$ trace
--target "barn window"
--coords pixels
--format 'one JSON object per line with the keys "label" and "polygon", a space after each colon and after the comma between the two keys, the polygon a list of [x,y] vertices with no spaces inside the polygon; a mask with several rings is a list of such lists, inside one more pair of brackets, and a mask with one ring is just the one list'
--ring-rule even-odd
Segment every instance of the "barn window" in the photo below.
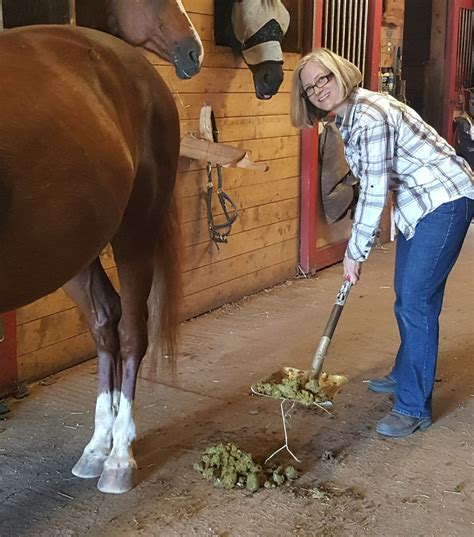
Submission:
{"label": "barn window", "polygon": [[322,46],[328,48],[334,52],[346,58],[357,66],[360,70],[364,78],[366,66],[366,48],[367,40],[369,0],[344,0],[336,2],[333,0],[324,0],[323,5],[323,25]]}
{"label": "barn window", "polygon": [[21,26],[40,24],[66,24],[70,22],[70,6],[71,0],[0,0],[0,9],[1,27],[6,29]]}

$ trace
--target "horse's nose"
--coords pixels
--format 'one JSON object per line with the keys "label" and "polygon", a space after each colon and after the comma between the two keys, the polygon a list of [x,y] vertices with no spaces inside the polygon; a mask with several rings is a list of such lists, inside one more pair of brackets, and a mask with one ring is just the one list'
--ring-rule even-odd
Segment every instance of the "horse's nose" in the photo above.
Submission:
{"label": "horse's nose", "polygon": [[255,89],[257,98],[262,99],[267,99],[276,94],[283,80],[283,71],[281,63],[265,62],[253,69]]}
{"label": "horse's nose", "polygon": [[185,39],[178,43],[175,49],[174,59],[177,75],[181,78],[189,78],[199,72],[201,67],[203,52],[201,43],[193,39]]}
{"label": "horse's nose", "polygon": [[193,49],[189,51],[189,56],[192,64],[193,64],[197,67],[199,67],[199,55],[197,51],[198,50]]}

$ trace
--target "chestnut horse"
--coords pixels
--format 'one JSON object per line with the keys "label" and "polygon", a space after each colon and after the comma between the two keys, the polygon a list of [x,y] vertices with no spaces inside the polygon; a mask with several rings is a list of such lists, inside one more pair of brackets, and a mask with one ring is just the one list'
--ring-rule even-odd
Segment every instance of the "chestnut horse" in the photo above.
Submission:
{"label": "chestnut horse", "polygon": [[[131,446],[136,434],[132,411],[138,368],[149,344],[159,333],[167,348],[173,351],[180,286],[176,237],[178,224],[174,193],[180,143],[179,120],[174,99],[159,74],[140,52],[117,38],[92,29],[53,25],[24,27],[0,32],[0,71],[9,76],[0,93],[0,312],[20,307],[62,286],[84,313],[98,350],[99,376],[94,433],[72,473],[83,478],[100,477],[98,487],[102,492],[121,493],[134,487],[136,468]],[[179,49],[183,41],[198,70],[202,56],[202,46],[178,0],[143,1],[156,9],[154,35],[169,59],[178,58],[171,45]],[[113,247],[120,283],[120,296],[115,291],[101,265],[98,255],[109,241]],[[115,3],[135,9],[137,3],[128,1]],[[164,16],[167,24],[158,21]]]}

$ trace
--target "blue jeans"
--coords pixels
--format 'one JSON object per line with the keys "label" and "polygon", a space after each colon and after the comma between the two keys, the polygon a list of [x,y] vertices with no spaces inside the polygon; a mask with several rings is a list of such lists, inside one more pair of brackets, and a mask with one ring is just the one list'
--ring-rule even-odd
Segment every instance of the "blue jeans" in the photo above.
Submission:
{"label": "blue jeans", "polygon": [[409,416],[420,418],[431,417],[431,405],[435,376],[438,348],[439,325],[438,320],[442,305],[446,281],[449,274],[457,259],[474,212],[474,200],[464,197],[457,200],[445,203],[423,218],[417,225],[414,237],[408,240],[400,233],[397,239],[395,269],[395,288],[396,300],[394,309],[399,329],[401,342],[394,365],[389,377],[396,382],[394,411]]}

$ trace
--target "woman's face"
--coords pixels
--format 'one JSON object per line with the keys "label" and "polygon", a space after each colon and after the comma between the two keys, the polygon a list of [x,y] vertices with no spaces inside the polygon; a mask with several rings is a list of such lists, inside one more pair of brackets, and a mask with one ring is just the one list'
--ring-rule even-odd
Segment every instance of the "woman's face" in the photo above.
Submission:
{"label": "woman's face", "polygon": [[309,61],[303,68],[300,73],[300,78],[303,88],[312,104],[321,110],[326,111],[335,111],[341,105],[343,100],[334,75],[324,67],[313,61]]}

